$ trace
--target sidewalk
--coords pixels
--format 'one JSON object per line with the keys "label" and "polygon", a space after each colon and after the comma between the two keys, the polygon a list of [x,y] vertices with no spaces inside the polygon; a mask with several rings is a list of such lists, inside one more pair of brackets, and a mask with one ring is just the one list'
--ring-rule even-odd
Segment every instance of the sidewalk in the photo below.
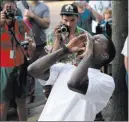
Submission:
{"label": "sidewalk", "polygon": [[[30,109],[29,110],[28,118],[27,122],[36,122],[38,119],[44,107],[44,104],[37,107],[34,107]],[[7,118],[7,121],[19,121],[16,110],[12,109],[11,111],[10,109],[10,113]]]}
{"label": "sidewalk", "polygon": [[44,107],[44,105],[40,105],[40,106],[32,108],[31,110],[30,108],[30,115],[29,113],[28,118],[27,122],[33,122],[37,121]]}

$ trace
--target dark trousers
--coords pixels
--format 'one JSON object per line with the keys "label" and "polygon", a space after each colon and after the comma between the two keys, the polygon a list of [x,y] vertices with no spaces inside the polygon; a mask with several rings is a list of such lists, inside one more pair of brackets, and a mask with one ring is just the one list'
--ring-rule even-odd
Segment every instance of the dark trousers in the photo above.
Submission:
{"label": "dark trousers", "polygon": [[[30,96],[30,103],[33,103],[35,99],[34,92],[35,94],[35,79],[32,75],[31,77],[28,73],[27,80],[28,86],[27,84],[28,88],[28,96]],[[43,45],[37,46],[35,51],[33,53],[31,57],[31,61],[30,59],[29,64],[33,63],[34,62],[39,58],[47,54],[44,49],[45,44]]]}
{"label": "dark trousers", "polygon": [[104,121],[104,119],[101,112],[99,112],[96,116],[95,121]]}
{"label": "dark trousers", "polygon": [[46,44],[40,46],[36,46],[36,50],[34,51],[31,57],[30,64],[37,60],[39,58],[47,54],[44,49],[45,45]]}

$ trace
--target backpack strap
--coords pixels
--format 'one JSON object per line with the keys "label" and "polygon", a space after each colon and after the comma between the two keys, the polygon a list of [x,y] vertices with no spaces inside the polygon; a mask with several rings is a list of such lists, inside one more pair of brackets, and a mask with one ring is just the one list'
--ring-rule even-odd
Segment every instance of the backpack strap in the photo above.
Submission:
{"label": "backpack strap", "polygon": [[27,9],[29,9],[29,6],[27,2],[26,1],[22,1],[23,6]]}
{"label": "backpack strap", "polygon": [[24,23],[29,29],[30,35],[33,40],[34,40],[34,37],[35,35],[32,30],[32,26],[29,22],[28,20],[18,20],[19,31],[21,35],[24,35],[26,31],[25,32]]}
{"label": "backpack strap", "polygon": [[23,20],[18,20],[18,25],[19,31],[21,35],[24,35],[25,31]]}

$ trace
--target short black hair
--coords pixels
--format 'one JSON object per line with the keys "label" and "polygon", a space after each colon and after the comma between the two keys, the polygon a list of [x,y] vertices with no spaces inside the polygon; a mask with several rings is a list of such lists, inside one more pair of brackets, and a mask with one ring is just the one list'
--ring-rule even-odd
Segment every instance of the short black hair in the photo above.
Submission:
{"label": "short black hair", "polygon": [[107,38],[108,42],[107,46],[108,44],[107,51],[107,52],[109,56],[108,60],[104,61],[104,65],[107,65],[108,64],[115,58],[116,52],[115,46],[113,42],[110,37],[106,34],[102,34]]}

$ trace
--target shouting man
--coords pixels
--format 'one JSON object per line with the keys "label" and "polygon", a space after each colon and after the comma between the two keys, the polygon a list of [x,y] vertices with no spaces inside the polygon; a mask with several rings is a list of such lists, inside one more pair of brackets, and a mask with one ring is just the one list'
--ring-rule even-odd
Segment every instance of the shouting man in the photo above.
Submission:
{"label": "shouting man", "polygon": [[[96,35],[92,37],[88,34],[83,34],[74,38],[65,46],[58,50],[39,59],[29,66],[28,69],[29,73],[35,77],[38,78],[47,80],[46,85],[53,85],[53,87],[47,102],[39,119],[39,121],[94,121],[96,114],[100,112],[107,104],[113,92],[115,87],[113,78],[106,74],[100,72],[100,68],[104,65],[107,64],[113,60],[115,56],[115,48],[112,42],[108,36],[100,34],[101,35]],[[76,66],[69,64],[58,63],[54,64],[59,60],[70,53],[74,53],[83,50],[85,51],[77,57],[82,59],[77,68]],[[85,49],[81,46],[85,43]]]}

